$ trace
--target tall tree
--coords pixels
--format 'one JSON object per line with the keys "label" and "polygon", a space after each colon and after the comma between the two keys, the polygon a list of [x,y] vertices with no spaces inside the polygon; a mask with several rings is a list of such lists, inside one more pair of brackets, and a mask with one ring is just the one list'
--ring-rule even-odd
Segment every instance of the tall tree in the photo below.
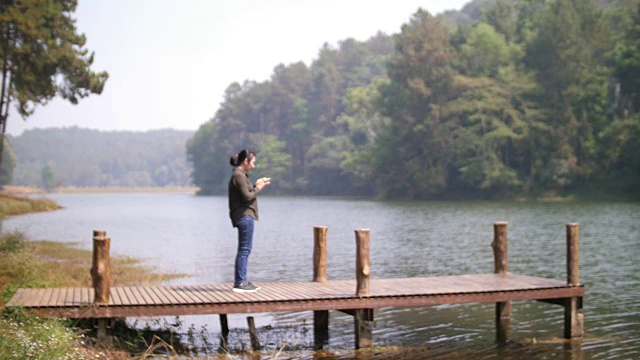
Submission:
{"label": "tall tree", "polygon": [[401,33],[396,36],[396,48],[389,65],[389,76],[391,81],[381,89],[381,114],[390,118],[390,123],[378,138],[374,152],[379,185],[385,194],[396,197],[426,197],[438,192],[446,186],[447,170],[447,154],[448,138],[441,123],[443,105],[451,96],[453,50],[450,45],[449,30],[440,19],[421,9],[413,15],[408,23],[403,25]]}
{"label": "tall tree", "polygon": [[563,175],[555,174],[549,178],[563,179],[561,187],[586,179],[594,172],[597,153],[597,135],[606,124],[608,101],[608,69],[602,65],[609,45],[606,40],[608,29],[604,25],[602,11],[596,7],[592,0],[565,0],[549,2],[539,17],[535,35],[528,44],[526,62],[529,67],[535,70],[537,79],[546,90],[546,102],[551,111],[549,125],[555,128],[554,133],[556,147],[553,151],[553,161],[548,163],[551,173],[555,167]]}
{"label": "tall tree", "polygon": [[[108,77],[106,72],[95,73],[90,70],[93,60],[93,53],[89,54],[84,47],[86,40],[85,36],[78,33],[72,16],[77,6],[77,0],[1,0],[0,5],[0,123],[1,131],[0,140],[4,139],[9,112],[10,104],[15,101],[17,110],[22,117],[26,118],[34,112],[37,105],[43,105],[57,95],[76,105],[80,99],[93,93],[100,94]],[[0,165],[2,162],[2,150],[4,141],[0,141]]]}

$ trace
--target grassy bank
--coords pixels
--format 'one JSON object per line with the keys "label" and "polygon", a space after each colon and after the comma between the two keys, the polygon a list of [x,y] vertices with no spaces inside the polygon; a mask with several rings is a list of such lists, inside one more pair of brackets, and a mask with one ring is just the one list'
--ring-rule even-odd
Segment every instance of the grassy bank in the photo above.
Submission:
{"label": "grassy bank", "polygon": [[[79,324],[67,321],[33,318],[19,311],[10,311],[3,307],[18,288],[39,287],[67,287],[90,286],[91,251],[80,249],[73,245],[46,241],[27,241],[25,235],[19,232],[0,233],[0,307],[3,311],[0,322],[0,359],[97,359],[101,358],[126,359],[145,345],[142,338],[136,339],[135,331],[123,349],[107,348],[93,345],[90,337],[85,337],[80,330],[74,327]],[[137,260],[125,257],[112,257],[112,278],[114,285],[149,284],[179,276],[175,275],[158,274],[154,269],[146,267]]]}
{"label": "grassy bank", "polygon": [[42,197],[30,197],[17,195],[6,192],[0,192],[0,218],[3,218],[7,216],[27,214],[28,213],[48,211],[56,210],[61,208],[55,201]]}

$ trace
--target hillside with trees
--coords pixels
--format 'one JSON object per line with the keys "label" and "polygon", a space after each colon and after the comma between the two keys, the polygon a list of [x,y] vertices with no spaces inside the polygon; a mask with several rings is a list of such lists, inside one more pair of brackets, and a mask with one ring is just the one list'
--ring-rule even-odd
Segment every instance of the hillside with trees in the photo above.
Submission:
{"label": "hillside with trees", "polygon": [[191,186],[190,177],[191,167],[186,160],[185,145],[187,141],[194,133],[193,131],[163,130],[156,130],[144,132],[118,131],[106,132],[75,127],[62,128],[32,129],[9,139],[17,164],[13,173],[13,184],[23,186],[32,186],[50,189],[60,186],[89,187],[146,187]]}
{"label": "hillside with trees", "polygon": [[188,156],[193,165],[193,181],[204,194],[219,194],[225,191],[229,173],[228,157],[243,148],[256,149],[259,157],[255,177],[270,176],[273,180],[272,193],[377,196],[387,198],[503,198],[551,196],[595,192],[638,197],[640,178],[640,0],[611,0],[605,8],[592,0],[545,0],[495,1],[479,0],[471,2],[459,14],[447,13],[436,17],[421,9],[411,16],[396,35],[377,34],[366,41],[343,40],[334,47],[325,44],[309,67],[302,62],[276,66],[270,79],[264,82],[246,81],[229,85],[219,110],[188,141]]}

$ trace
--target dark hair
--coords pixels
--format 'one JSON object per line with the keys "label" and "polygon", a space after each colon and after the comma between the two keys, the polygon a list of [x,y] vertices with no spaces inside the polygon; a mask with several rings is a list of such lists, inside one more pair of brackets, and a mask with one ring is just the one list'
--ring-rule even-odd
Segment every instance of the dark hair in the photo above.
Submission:
{"label": "dark hair", "polygon": [[232,156],[231,156],[230,160],[230,164],[235,167],[241,165],[244,161],[245,159],[249,159],[249,160],[255,156],[254,152],[251,151],[246,149],[241,150],[239,153]]}

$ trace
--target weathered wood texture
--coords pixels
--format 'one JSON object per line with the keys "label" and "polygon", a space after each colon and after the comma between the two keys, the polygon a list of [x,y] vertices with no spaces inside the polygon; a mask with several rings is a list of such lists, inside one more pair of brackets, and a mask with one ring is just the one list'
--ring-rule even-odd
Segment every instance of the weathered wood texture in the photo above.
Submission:
{"label": "weathered wood texture", "polygon": [[[508,253],[507,230],[507,222],[494,222],[494,239],[491,245],[493,249],[494,257],[494,272],[497,274],[508,274]],[[504,342],[508,340],[510,336],[510,320],[512,313],[512,301],[496,302],[496,337],[498,342]]]}
{"label": "weathered wood texture", "polygon": [[579,285],[579,225],[575,223],[566,225],[567,241],[567,281],[568,285],[573,286]]}
{"label": "weathered wood texture", "polygon": [[93,306],[94,293],[92,288],[19,289],[5,307],[22,307],[38,315],[53,317],[82,318],[89,317],[93,318],[108,317],[218,314],[326,310],[371,309],[389,306],[424,306],[480,302],[502,302],[512,300],[530,300],[559,299],[584,296],[583,286],[569,286],[563,281],[508,273],[510,274],[485,274],[397,279],[372,279],[369,297],[359,297],[352,292],[357,282],[353,280],[331,280],[323,283],[303,282],[261,283],[261,289],[254,293],[232,293],[232,284],[212,285],[203,285],[131,287],[112,287],[108,306]]}
{"label": "weathered wood texture", "polygon": [[491,245],[493,249],[494,257],[494,272],[497,274],[508,273],[508,258],[507,235],[507,222],[495,222],[494,225],[494,239]]}
{"label": "weathered wood texture", "polygon": [[360,297],[369,296],[371,291],[370,290],[370,229],[361,229],[355,230],[357,250],[356,251],[356,278],[357,282],[356,291],[356,295]]}
{"label": "weathered wood texture", "polygon": [[314,227],[314,234],[313,269],[313,282],[323,282],[327,280],[327,272],[326,263],[327,259],[326,246],[326,240],[328,228],[326,227]]}
{"label": "weathered wood texture", "polygon": [[111,280],[110,249],[110,239],[106,237],[106,232],[95,230],[93,233],[93,256],[92,267],[90,271],[95,295],[94,300],[95,304],[107,304],[109,299]]}

